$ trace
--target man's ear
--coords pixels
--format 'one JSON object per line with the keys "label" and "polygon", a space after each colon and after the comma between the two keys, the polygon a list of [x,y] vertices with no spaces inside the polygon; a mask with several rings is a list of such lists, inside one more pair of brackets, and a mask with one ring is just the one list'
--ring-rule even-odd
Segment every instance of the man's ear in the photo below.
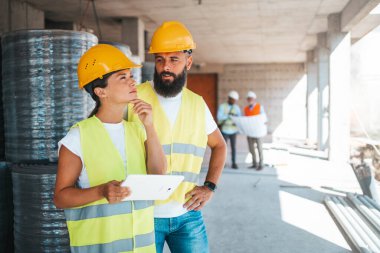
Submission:
{"label": "man's ear", "polygon": [[106,93],[105,89],[98,87],[97,86],[94,90],[94,93],[100,98],[105,98],[107,96]]}
{"label": "man's ear", "polygon": [[193,60],[192,55],[191,55],[187,57],[186,64],[186,69],[189,71],[192,65]]}

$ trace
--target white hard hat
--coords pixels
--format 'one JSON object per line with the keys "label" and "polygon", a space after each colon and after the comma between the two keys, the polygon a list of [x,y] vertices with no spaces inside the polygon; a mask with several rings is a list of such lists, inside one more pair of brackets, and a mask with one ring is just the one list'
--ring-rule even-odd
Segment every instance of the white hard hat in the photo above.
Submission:
{"label": "white hard hat", "polygon": [[233,90],[229,92],[228,97],[232,98],[233,99],[238,100],[239,99],[239,95],[237,91]]}
{"label": "white hard hat", "polygon": [[247,98],[252,98],[256,99],[257,98],[256,94],[252,91],[248,91],[247,96]]}

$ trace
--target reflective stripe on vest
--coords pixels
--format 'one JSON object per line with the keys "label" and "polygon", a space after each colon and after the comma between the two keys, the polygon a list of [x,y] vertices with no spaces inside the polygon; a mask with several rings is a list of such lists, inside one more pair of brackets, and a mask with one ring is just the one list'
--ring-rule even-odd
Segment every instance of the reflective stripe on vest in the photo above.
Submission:
{"label": "reflective stripe on vest", "polygon": [[193,184],[198,184],[199,180],[199,174],[190,172],[179,172],[175,171],[170,174],[175,175],[180,175],[184,176],[184,182],[195,183]]}
{"label": "reflective stripe on vest", "polygon": [[[149,233],[135,236],[135,245],[133,245],[134,242],[132,238],[119,240],[109,243],[99,244],[84,246],[77,246],[71,247],[71,253],[86,253],[103,252],[107,253],[118,252],[126,252],[133,251],[134,248],[138,248],[145,247],[150,245],[154,246],[155,240],[154,232]],[[155,252],[154,250],[150,252]]]}
{"label": "reflective stripe on vest", "polygon": [[[165,155],[169,155],[172,153],[185,154],[189,154],[203,158],[206,148],[202,147],[199,147],[191,144],[175,143],[171,144],[173,145],[168,144],[164,145],[162,145]],[[171,146],[173,146],[173,148],[171,151]]]}
{"label": "reflective stripe on vest", "polygon": [[[132,213],[132,201],[126,201],[110,205],[108,204],[93,205],[87,206],[81,208],[73,209],[66,209],[64,210],[67,221],[76,221],[86,219],[96,218],[122,214]],[[138,210],[146,208],[153,206],[153,201],[133,201],[134,210]]]}
{"label": "reflective stripe on vest", "polygon": [[[108,204],[107,200],[105,198],[80,207],[65,210],[65,214],[70,237],[70,245],[73,252],[140,252],[155,253],[153,207],[153,201],[127,201],[114,204]],[[124,121],[125,149],[127,160],[126,169],[117,148],[114,145],[107,131],[100,120],[94,116],[76,124],[80,131],[81,145],[84,163],[89,180],[90,187],[105,183],[114,180],[124,180],[127,174],[146,174],[145,153],[145,134],[143,128],[137,123]]]}
{"label": "reflective stripe on vest", "polygon": [[[192,190],[198,182],[201,167],[207,144],[205,105],[203,98],[184,87],[182,91],[181,105],[175,122],[172,127],[163,109],[151,84],[147,82],[137,86],[139,98],[151,104],[152,104],[154,125],[165,154],[167,159],[168,169],[167,167],[168,174],[177,175],[183,175],[185,179],[171,196],[166,201],[156,201],[155,204],[164,204],[171,201],[176,201],[183,204],[186,200],[185,197],[186,193]],[[139,121],[138,117],[133,111],[131,107],[128,107],[128,121]]]}

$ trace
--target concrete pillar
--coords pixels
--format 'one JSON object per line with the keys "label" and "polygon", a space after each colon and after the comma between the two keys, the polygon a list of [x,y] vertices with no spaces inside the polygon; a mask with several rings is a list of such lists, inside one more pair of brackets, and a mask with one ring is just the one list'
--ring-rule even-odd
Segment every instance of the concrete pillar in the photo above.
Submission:
{"label": "concrete pillar", "polygon": [[330,52],[329,57],[329,75],[330,97],[330,111],[329,126],[330,130],[329,145],[329,160],[342,162],[348,161],[350,152],[350,75],[351,37],[349,32],[341,32],[341,27],[340,23],[341,19],[340,14],[332,14],[327,17],[328,19],[327,44]]}
{"label": "concrete pillar", "polygon": [[318,115],[318,68],[317,64],[315,60],[315,51],[308,51],[307,54],[306,70],[307,72],[307,83],[306,106],[307,110],[306,114],[307,120],[307,138],[308,144],[312,145],[317,143]]}
{"label": "concrete pillar", "polygon": [[144,25],[143,21],[139,18],[135,17],[128,17],[122,19],[122,35],[121,42],[128,45],[129,46],[131,50],[133,55],[135,55],[139,56],[142,62],[145,60],[144,36]]}
{"label": "concrete pillar", "polygon": [[0,34],[11,31],[22,29],[44,29],[44,12],[36,8],[25,2],[14,0],[0,0]]}
{"label": "concrete pillar", "polygon": [[317,60],[317,74],[318,96],[318,131],[317,135],[318,141],[318,149],[323,151],[328,147],[329,129],[329,51],[326,44],[326,33],[319,33],[317,36],[317,47],[315,51],[316,55],[315,56]]}

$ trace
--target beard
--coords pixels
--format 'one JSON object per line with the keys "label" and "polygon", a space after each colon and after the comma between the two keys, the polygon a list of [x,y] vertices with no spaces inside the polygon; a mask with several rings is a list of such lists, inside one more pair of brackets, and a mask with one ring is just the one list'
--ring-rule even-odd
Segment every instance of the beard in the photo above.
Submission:
{"label": "beard", "polygon": [[[173,97],[180,93],[185,85],[187,76],[187,70],[185,66],[183,70],[179,75],[175,75],[174,73],[170,72],[164,71],[159,74],[158,74],[156,69],[155,68],[154,77],[154,88],[158,94],[164,97]],[[164,80],[162,78],[164,74],[172,76],[174,81]]]}

